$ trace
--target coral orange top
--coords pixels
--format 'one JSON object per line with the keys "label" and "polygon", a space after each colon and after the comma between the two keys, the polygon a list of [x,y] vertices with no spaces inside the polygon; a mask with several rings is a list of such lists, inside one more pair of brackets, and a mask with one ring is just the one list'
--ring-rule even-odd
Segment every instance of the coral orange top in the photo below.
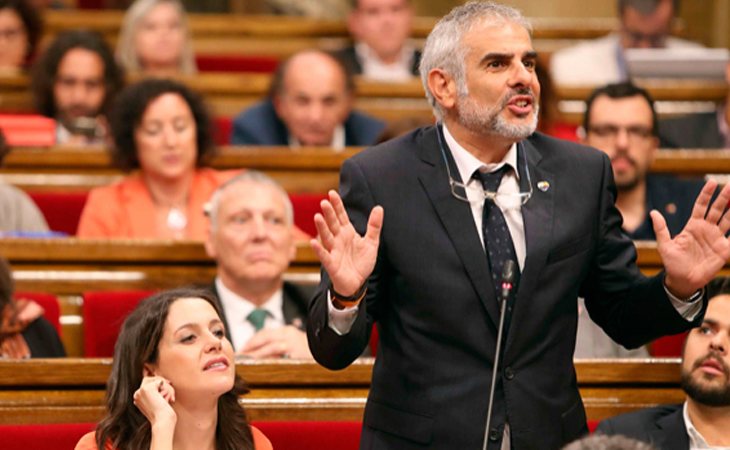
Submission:
{"label": "coral orange top", "polygon": [[[157,221],[156,207],[148,189],[139,173],[134,173],[111,185],[92,189],[81,216],[77,234],[81,238],[162,238]],[[187,222],[184,234],[186,239],[205,240],[207,236],[207,220],[203,212],[203,206],[220,185],[240,172],[236,170],[218,171],[208,168],[196,169],[189,194],[186,214]]]}
{"label": "coral orange top", "polygon": [[[254,450],[273,450],[273,446],[267,437],[259,430],[255,427],[251,426],[251,429],[254,441]],[[84,435],[75,446],[75,450],[98,450],[95,437],[95,432],[92,431]],[[105,450],[115,450],[108,443]]]}

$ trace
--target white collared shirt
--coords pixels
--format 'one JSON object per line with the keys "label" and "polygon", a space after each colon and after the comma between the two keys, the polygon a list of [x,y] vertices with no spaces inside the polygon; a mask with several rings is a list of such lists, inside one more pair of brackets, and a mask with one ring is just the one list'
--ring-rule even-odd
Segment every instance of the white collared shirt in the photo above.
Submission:
{"label": "white collared shirt", "polygon": [[363,76],[377,81],[388,82],[403,82],[408,81],[414,78],[412,70],[415,52],[414,47],[408,44],[404,45],[401,51],[399,58],[393,63],[385,63],[379,57],[367,44],[360,42],[355,45],[355,51],[361,64]]}
{"label": "white collared shirt", "polygon": [[[220,277],[216,277],[215,284],[221,304],[225,312],[234,351],[239,352],[248,341],[253,337],[256,332],[255,328],[247,319],[248,316],[257,306],[251,302],[235,293],[226,287],[221,280]],[[259,307],[265,309],[268,313],[264,323],[264,328],[277,328],[285,326],[285,322],[283,314],[283,289],[279,289],[273,296]]]}
{"label": "white collared shirt", "polygon": [[687,403],[685,400],[683,407],[683,417],[687,434],[689,438],[689,450],[704,450],[708,449],[721,450],[730,450],[730,447],[710,446],[699,432],[694,426],[689,416]]}
{"label": "white collared shirt", "polygon": [[[332,141],[330,144],[330,148],[340,151],[345,148],[346,140],[344,125],[340,124],[334,129]],[[288,139],[289,147],[294,148],[298,148],[302,146],[298,139],[289,132]]]}

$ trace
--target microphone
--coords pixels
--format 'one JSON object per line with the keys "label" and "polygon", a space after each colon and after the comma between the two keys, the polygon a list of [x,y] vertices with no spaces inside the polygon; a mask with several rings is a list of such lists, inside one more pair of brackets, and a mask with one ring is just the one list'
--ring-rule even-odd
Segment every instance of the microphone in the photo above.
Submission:
{"label": "microphone", "polygon": [[487,450],[491,421],[496,383],[499,367],[499,362],[501,351],[502,336],[503,334],[507,300],[514,286],[514,282],[517,269],[516,263],[512,260],[507,260],[503,265],[502,270],[499,302],[500,306],[500,314],[495,352],[495,357],[489,394],[489,398],[487,416],[483,444],[483,450]]}

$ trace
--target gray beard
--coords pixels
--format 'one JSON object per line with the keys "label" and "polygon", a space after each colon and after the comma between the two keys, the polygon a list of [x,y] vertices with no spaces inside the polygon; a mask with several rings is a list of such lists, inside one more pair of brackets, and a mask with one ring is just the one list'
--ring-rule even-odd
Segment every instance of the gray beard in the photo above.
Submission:
{"label": "gray beard", "polygon": [[500,114],[503,109],[507,106],[508,98],[506,97],[501,104],[485,109],[479,106],[474,99],[466,95],[459,96],[460,100],[458,111],[458,117],[460,122],[463,126],[471,131],[478,133],[487,132],[508,139],[518,141],[526,138],[536,131],[538,120],[539,105],[535,104],[532,114],[532,119],[531,123],[525,124],[512,124],[507,122]]}

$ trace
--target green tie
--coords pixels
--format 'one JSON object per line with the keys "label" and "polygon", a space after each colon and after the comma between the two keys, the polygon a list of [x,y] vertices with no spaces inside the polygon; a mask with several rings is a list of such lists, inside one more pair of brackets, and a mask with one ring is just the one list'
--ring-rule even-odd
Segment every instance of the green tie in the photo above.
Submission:
{"label": "green tie", "polygon": [[257,308],[250,313],[246,318],[254,327],[256,331],[260,330],[264,327],[264,323],[268,314],[268,313],[265,309]]}

